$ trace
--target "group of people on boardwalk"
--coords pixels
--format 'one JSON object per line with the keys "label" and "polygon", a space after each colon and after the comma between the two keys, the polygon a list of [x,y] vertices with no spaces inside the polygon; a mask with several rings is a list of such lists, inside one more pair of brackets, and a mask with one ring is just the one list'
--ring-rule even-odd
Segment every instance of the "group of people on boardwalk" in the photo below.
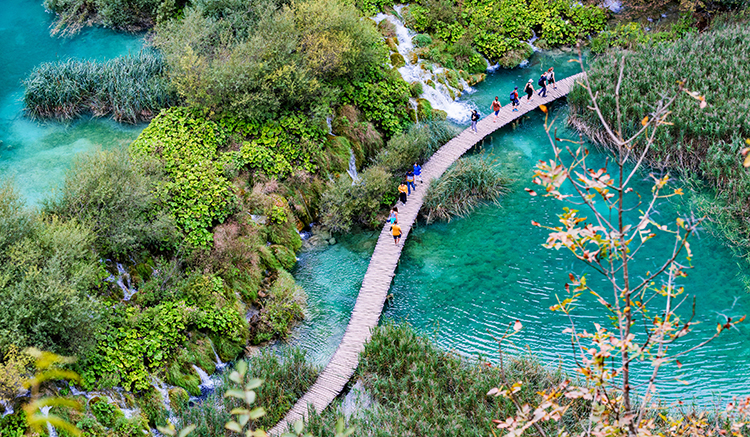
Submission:
{"label": "group of people on boardwalk", "polygon": [[[554,67],[550,67],[547,71],[542,74],[537,83],[540,88],[537,94],[542,97],[546,97],[548,85],[552,85],[556,90]],[[517,112],[520,101],[518,86],[510,94],[510,100],[513,112]],[[494,118],[493,122],[497,121],[502,106],[497,95],[491,104],[491,109],[494,113]],[[533,84],[533,79],[529,79],[523,90],[526,94],[528,102],[533,101],[532,97],[535,91]],[[477,110],[473,110],[471,116],[471,129],[474,133],[478,133],[477,126],[480,116]]]}
{"label": "group of people on boardwalk", "polygon": [[[421,176],[422,167],[418,163],[414,163],[412,168],[406,174],[405,178],[398,187],[399,201],[402,205],[406,204],[408,197],[412,191],[416,191],[416,182],[424,183]],[[396,245],[399,244],[402,233],[400,226],[398,224],[398,207],[394,206],[390,212],[388,220],[391,226],[391,232]]]}

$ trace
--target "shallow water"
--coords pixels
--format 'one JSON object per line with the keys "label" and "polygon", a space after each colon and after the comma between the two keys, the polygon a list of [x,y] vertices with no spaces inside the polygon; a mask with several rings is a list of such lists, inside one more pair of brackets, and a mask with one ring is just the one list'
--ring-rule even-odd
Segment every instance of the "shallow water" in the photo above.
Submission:
{"label": "shallow water", "polygon": [[11,177],[29,204],[36,204],[61,182],[75,154],[100,148],[105,149],[129,144],[146,125],[126,126],[107,119],[93,119],[86,117],[74,122],[61,123],[53,122],[36,122],[24,117],[22,104],[23,88],[21,82],[35,66],[43,62],[74,58],[103,60],[140,51],[143,44],[142,36],[119,33],[99,28],[85,30],[72,38],[54,38],[49,35],[52,15],[45,12],[39,0],[4,0],[0,17],[0,39],[3,43],[3,49],[0,53],[0,63],[3,67],[0,76],[0,180]]}
{"label": "shallow water", "polygon": [[[499,162],[516,181],[500,205],[485,205],[466,218],[429,225],[421,224],[410,234],[390,292],[393,296],[384,313],[384,319],[407,320],[421,332],[429,335],[443,348],[467,355],[481,355],[493,362],[497,359],[496,345],[487,331],[497,336],[514,320],[521,320],[525,328],[513,342],[518,351],[528,350],[548,364],[573,370],[572,351],[568,335],[561,332],[569,324],[563,316],[548,310],[555,302],[555,293],[562,297],[568,273],[588,273],[594,284],[603,285],[593,272],[564,252],[541,248],[547,233],[530,225],[531,219],[552,225],[563,205],[553,200],[529,196],[522,188],[531,186],[531,172],[537,160],[551,158],[540,111],[536,111],[516,125],[503,128],[485,141],[483,153]],[[330,248],[302,254],[294,275],[309,293],[311,319],[298,330],[296,342],[308,349],[319,362],[325,363],[338,345],[362,280],[375,238],[374,234],[350,236]],[[723,242],[704,232],[691,241],[695,268],[688,271],[688,279],[682,282],[688,294],[697,298],[696,319],[704,323],[675,348],[675,352],[711,335],[724,315],[736,317],[750,312],[750,299],[744,269]],[[668,370],[659,388],[662,400],[692,400],[707,406],[716,395],[750,395],[750,382],[745,376],[750,368],[750,341],[747,326],[740,325],[738,329],[717,339],[711,346],[686,356],[681,371]],[[504,71],[490,77],[471,97],[479,108],[488,108],[493,95],[508,95],[514,83],[525,82],[553,63],[560,79],[574,73],[577,64],[563,64],[569,55],[561,54],[555,57],[537,55],[529,68]],[[636,277],[655,267],[671,247],[672,240],[661,237],[650,241],[646,249],[638,255]],[[585,295],[574,316],[580,328],[593,329],[593,321],[609,327],[606,314],[593,298]],[[675,210],[685,210],[685,199],[659,206],[659,220],[674,224]],[[564,120],[567,108],[564,102],[554,105],[552,115]],[[647,195],[651,186],[643,179],[635,187]],[[635,378],[641,378],[651,367],[645,364]],[[593,151],[593,158],[602,162],[606,155]],[[690,299],[684,304],[682,314],[689,313]],[[687,386],[674,378],[687,380]]]}

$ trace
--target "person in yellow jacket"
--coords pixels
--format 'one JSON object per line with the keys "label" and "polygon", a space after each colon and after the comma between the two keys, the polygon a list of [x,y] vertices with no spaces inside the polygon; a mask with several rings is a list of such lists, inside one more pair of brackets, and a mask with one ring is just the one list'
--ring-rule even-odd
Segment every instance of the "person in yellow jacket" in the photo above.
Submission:
{"label": "person in yellow jacket", "polygon": [[399,198],[402,203],[405,204],[407,200],[408,187],[405,181],[400,184],[398,188],[399,194]]}
{"label": "person in yellow jacket", "polygon": [[395,244],[397,245],[399,244],[402,233],[400,226],[397,224],[393,224],[391,228],[392,235],[394,239]]}

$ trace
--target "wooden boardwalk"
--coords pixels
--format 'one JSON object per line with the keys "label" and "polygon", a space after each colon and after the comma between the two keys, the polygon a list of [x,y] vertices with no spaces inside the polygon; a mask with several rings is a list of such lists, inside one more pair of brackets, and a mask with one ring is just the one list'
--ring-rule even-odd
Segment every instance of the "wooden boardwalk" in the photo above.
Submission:
{"label": "wooden boardwalk", "polygon": [[440,148],[422,168],[423,184],[417,183],[417,190],[409,196],[405,205],[399,204],[399,223],[403,234],[399,246],[395,245],[387,223],[382,229],[343,338],[337,350],[310,390],[298,401],[282,420],[269,431],[270,436],[278,436],[298,419],[306,419],[309,405],[319,412],[326,408],[341,392],[354,373],[358,363],[358,359],[378,322],[402,249],[423,202],[423,198],[432,180],[438,178],[460,157],[485,137],[541,105],[549,103],[568,94],[580,74],[557,81],[557,89],[548,86],[547,98],[542,98],[535,94],[531,102],[527,102],[524,94],[518,112],[512,112],[510,105],[503,106],[495,123],[493,113],[478,122],[478,134],[468,128]]}

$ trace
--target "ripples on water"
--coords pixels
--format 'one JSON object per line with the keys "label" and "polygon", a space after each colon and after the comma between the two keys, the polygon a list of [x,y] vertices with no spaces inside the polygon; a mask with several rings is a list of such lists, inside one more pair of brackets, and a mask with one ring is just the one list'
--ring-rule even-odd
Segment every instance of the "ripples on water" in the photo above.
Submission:
{"label": "ripples on water", "polygon": [[[546,232],[530,225],[531,219],[553,225],[563,205],[552,200],[529,196],[522,188],[531,186],[531,171],[537,160],[551,157],[542,125],[543,119],[537,111],[515,127],[506,127],[492,136],[483,153],[498,160],[516,181],[500,205],[483,206],[466,218],[419,227],[411,232],[391,289],[393,296],[384,313],[385,319],[407,320],[421,332],[430,335],[442,348],[473,356],[479,354],[492,361],[497,359],[496,345],[488,333],[499,334],[514,320],[522,320],[525,329],[513,340],[516,351],[529,351],[547,364],[573,369],[570,336],[561,332],[569,325],[566,318],[549,310],[557,294],[563,299],[568,273],[589,273],[593,284],[606,285],[596,281],[596,274],[564,251],[547,250],[541,247],[546,238]],[[311,350],[319,362],[324,362],[331,356],[342,336],[371,254],[374,236],[342,237],[343,243],[321,251],[302,254],[295,275],[309,293],[312,319],[299,330],[296,342]],[[706,232],[691,241],[694,266],[683,283],[689,296],[697,298],[696,319],[704,322],[673,351],[683,350],[715,332],[716,322],[724,322],[724,316],[750,315],[750,297],[745,283],[744,266],[721,241]],[[687,355],[679,372],[672,367],[664,373],[659,393],[664,401],[693,400],[700,405],[709,405],[715,395],[750,395],[750,382],[746,376],[750,367],[750,344],[747,326],[740,325],[734,332],[721,336],[708,347]],[[661,236],[649,242],[647,248],[638,254],[635,270],[637,276],[655,268],[671,250],[673,240]],[[473,96],[480,108],[512,83],[532,74],[524,70],[512,70],[499,77],[490,77],[489,85]],[[593,329],[593,321],[609,327],[606,311],[587,294],[574,314],[578,328]],[[665,223],[674,223],[675,209],[684,205],[664,203],[659,209],[658,219]],[[557,104],[553,113],[564,120],[567,109],[564,104]],[[648,194],[651,186],[645,180],[635,184],[641,193]],[[651,365],[644,363],[635,378],[642,380]],[[689,298],[680,310],[682,315],[690,314]],[[602,160],[604,156],[592,151],[593,158]],[[536,68],[546,68],[543,62],[537,59]],[[685,385],[674,378],[684,379],[690,385]]]}

